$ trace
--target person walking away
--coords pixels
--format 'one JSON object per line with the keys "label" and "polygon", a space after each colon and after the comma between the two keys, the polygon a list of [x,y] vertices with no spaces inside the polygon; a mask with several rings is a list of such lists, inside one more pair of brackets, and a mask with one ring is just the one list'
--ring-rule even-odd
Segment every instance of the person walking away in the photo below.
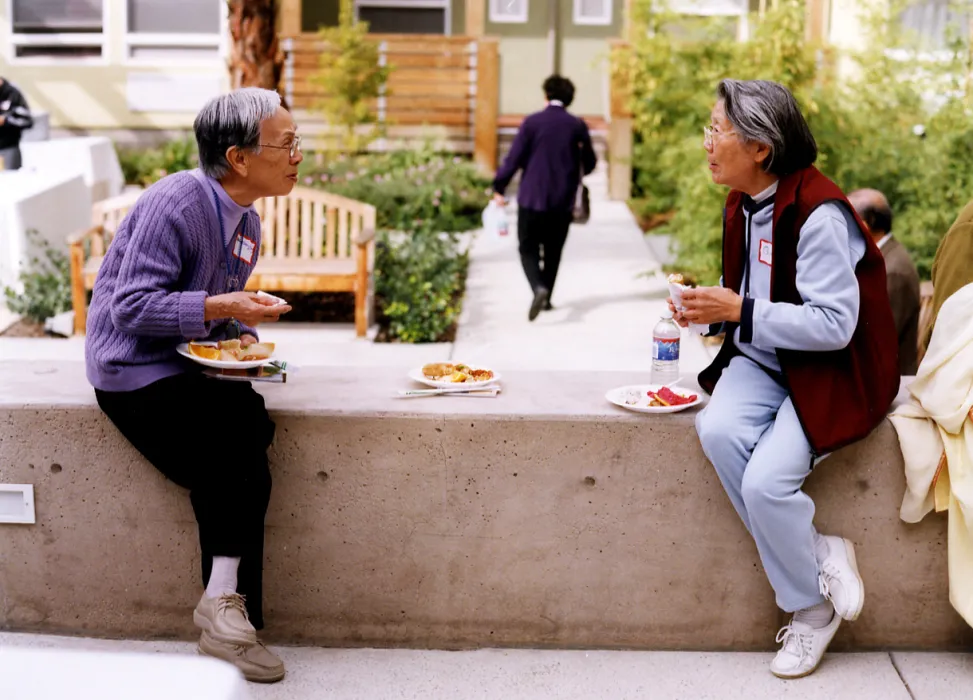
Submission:
{"label": "person walking away", "polygon": [[550,301],[572,218],[573,204],[582,176],[592,173],[597,162],[588,128],[583,120],[570,114],[567,109],[574,100],[575,88],[571,80],[554,74],[545,80],[542,87],[547,101],[545,109],[528,116],[519,129],[511,149],[493,181],[494,198],[501,207],[506,204],[504,193],[516,173],[523,170],[517,195],[519,251],[523,268],[533,296],[528,315],[530,321],[535,320],[540,311],[553,309]]}

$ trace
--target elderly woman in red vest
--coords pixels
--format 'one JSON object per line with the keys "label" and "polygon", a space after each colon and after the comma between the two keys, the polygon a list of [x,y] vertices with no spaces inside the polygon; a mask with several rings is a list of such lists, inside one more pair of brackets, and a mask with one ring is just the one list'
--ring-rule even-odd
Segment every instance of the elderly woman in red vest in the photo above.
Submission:
{"label": "elderly woman in red vest", "polygon": [[723,80],[704,141],[713,181],[731,188],[725,206],[721,286],[685,291],[682,313],[673,308],[677,323],[711,324],[711,333],[725,332],[725,341],[713,364],[700,374],[700,384],[712,397],[698,416],[696,426],[704,453],[713,464],[732,503],[753,538],[780,608],[794,615],[777,639],[782,645],[770,668],[781,678],[798,678],[814,672],[842,619],[855,620],[863,607],[864,588],[849,539],[819,534],[813,524],[815,505],[801,487],[817,461],[836,449],[863,438],[883,420],[899,388],[896,333],[888,296],[882,255],[841,190],[814,167],[818,147],[790,91],[773,82]]}

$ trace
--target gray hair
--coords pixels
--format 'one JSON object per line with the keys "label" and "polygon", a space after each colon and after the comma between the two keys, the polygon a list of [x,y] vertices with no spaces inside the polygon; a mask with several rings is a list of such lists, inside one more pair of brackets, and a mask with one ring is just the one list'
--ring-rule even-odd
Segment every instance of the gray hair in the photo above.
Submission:
{"label": "gray hair", "polygon": [[262,121],[272,116],[281,105],[280,95],[276,91],[254,87],[245,87],[211,99],[199,112],[194,122],[194,129],[198,147],[200,169],[207,175],[216,179],[224,177],[231,169],[226,157],[227,150],[233,146],[259,153],[260,126]]}
{"label": "gray hair", "polygon": [[723,102],[727,118],[737,132],[748,142],[757,142],[769,146],[770,154],[762,164],[764,170],[780,177],[811,166],[817,159],[817,145],[796,100],[790,91],[780,84],[763,80],[745,81],[726,79],[719,83],[718,96]]}

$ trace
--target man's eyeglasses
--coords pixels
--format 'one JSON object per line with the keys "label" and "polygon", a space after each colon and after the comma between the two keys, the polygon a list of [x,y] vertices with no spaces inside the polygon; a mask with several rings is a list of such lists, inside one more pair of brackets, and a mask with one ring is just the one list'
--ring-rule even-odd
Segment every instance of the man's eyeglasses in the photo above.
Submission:
{"label": "man's eyeglasses", "polygon": [[262,147],[268,147],[277,149],[288,150],[291,159],[295,158],[301,152],[301,136],[297,135],[289,145],[282,146],[267,144],[258,144]]}

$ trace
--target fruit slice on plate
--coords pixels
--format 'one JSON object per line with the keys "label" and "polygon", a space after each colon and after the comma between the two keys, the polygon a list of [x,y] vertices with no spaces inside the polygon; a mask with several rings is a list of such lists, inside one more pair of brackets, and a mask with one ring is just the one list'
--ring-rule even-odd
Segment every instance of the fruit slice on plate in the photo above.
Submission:
{"label": "fruit slice on plate", "polygon": [[199,344],[190,342],[188,345],[189,352],[193,355],[207,360],[219,360],[222,354],[222,352],[219,347]]}
{"label": "fruit slice on plate", "polygon": [[240,360],[245,362],[252,361],[269,359],[273,354],[275,347],[275,343],[254,343],[240,350],[238,356]]}

